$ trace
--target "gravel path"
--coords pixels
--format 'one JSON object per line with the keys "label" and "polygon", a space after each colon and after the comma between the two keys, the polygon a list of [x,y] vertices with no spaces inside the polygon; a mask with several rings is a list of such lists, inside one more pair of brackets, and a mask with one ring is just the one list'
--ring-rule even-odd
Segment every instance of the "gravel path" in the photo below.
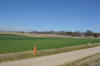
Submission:
{"label": "gravel path", "polygon": [[79,50],[70,52],[56,54],[54,55],[45,56],[34,58],[20,60],[12,61],[4,62],[0,63],[0,66],[59,66],[66,63],[80,59],[86,57],[100,52],[100,46],[92,48],[91,48]]}

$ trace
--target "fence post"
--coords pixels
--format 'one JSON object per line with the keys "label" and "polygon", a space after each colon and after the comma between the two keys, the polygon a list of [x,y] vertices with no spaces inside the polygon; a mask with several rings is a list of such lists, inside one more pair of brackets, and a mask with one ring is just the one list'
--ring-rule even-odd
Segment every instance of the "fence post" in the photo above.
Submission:
{"label": "fence post", "polygon": [[34,46],[34,56],[36,56],[36,46]]}

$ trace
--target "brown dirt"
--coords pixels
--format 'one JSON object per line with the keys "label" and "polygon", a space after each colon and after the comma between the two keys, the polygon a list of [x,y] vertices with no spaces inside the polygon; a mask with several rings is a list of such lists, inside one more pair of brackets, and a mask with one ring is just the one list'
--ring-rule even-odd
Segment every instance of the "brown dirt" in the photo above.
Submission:
{"label": "brown dirt", "polygon": [[91,48],[80,50],[69,52],[56,54],[54,55],[45,56],[34,58],[19,60],[6,62],[0,63],[0,66],[57,66],[67,63],[80,59],[81,59],[88,56],[95,54],[100,52],[100,46],[92,48]]}

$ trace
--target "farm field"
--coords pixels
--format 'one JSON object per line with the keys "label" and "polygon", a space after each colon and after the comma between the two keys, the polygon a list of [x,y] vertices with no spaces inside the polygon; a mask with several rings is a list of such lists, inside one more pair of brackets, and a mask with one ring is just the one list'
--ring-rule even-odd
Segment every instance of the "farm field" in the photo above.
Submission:
{"label": "farm field", "polygon": [[0,34],[0,54],[4,53],[8,53],[17,52],[24,51],[33,50],[33,46],[36,45],[37,46],[37,50],[51,49],[55,48],[66,47],[79,45],[86,44],[89,42],[94,43],[99,43],[100,41],[100,39],[92,39],[78,38],[55,38],[41,37],[34,37],[20,36],[16,35],[4,34]]}

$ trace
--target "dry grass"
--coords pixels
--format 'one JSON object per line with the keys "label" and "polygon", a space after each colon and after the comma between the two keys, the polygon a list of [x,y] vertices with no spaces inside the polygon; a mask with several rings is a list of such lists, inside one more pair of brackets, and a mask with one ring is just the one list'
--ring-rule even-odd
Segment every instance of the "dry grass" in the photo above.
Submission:
{"label": "dry grass", "polygon": [[89,48],[97,46],[100,46],[99,44],[93,44],[93,45],[89,47],[88,45],[83,45],[70,47],[66,47],[54,49],[48,50],[41,50],[37,51],[37,54],[38,55],[34,56],[32,51],[23,52],[21,53],[22,52],[18,53],[12,53],[11,55],[7,54],[9,55],[4,55],[1,57],[0,58],[0,62],[6,61],[10,61],[15,60],[27,58],[32,58],[42,56],[54,54],[66,52],[78,50],[82,49]]}
{"label": "dry grass", "polygon": [[95,62],[96,63],[100,62],[100,53],[97,53],[97,54],[90,56],[87,57],[73,62],[65,64],[66,65],[61,65],[64,66],[95,66]]}

